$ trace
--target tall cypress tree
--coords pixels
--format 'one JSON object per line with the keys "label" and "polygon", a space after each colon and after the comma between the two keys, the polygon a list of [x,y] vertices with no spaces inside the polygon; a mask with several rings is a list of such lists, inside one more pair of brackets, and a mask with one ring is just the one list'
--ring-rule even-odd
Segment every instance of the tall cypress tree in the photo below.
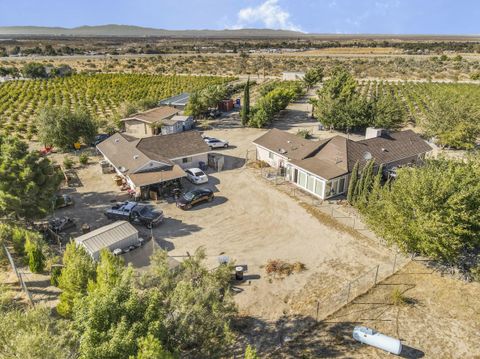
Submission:
{"label": "tall cypress tree", "polygon": [[359,165],[358,161],[357,161],[354,166],[350,175],[350,177],[348,189],[347,194],[347,201],[351,204],[353,204],[354,197],[354,193],[356,186],[356,185],[358,178],[358,171]]}
{"label": "tall cypress tree", "polygon": [[248,121],[249,121],[250,109],[250,100],[249,89],[250,85],[249,78],[248,79],[244,89],[244,94],[243,101],[244,103],[242,109],[241,116],[242,124],[243,126],[247,125]]}
{"label": "tall cypress tree", "polygon": [[362,173],[363,177],[364,175],[363,187],[361,190],[362,197],[365,199],[367,198],[369,193],[370,193],[373,183],[374,178],[373,174],[374,160],[370,160],[368,164]]}

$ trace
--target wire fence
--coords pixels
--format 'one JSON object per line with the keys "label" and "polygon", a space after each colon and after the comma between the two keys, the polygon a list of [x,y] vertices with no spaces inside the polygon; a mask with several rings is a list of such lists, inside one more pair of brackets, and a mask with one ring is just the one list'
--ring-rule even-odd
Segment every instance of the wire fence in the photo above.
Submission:
{"label": "wire fence", "polygon": [[10,264],[12,269],[16,275],[19,281],[20,286],[23,291],[25,294],[30,304],[33,306],[34,304],[33,298],[23,278],[22,274],[18,269],[9,250],[8,249],[5,245],[3,245],[3,249]]}
{"label": "wire fence", "polygon": [[[372,267],[357,277],[349,281],[323,296],[316,298],[309,304],[310,308],[306,310],[308,315],[314,318],[318,321],[335,312],[372,288],[379,282],[394,274],[400,269],[404,267],[411,259],[399,254],[398,252],[392,252],[391,258],[387,261]],[[295,185],[285,180],[284,174],[278,169],[266,166],[264,168],[261,163],[258,170],[262,178],[275,186],[279,190],[294,198],[300,202],[317,209],[330,216],[341,225],[353,229],[368,238],[384,244],[383,239],[378,237],[363,223],[359,214],[354,208],[346,205],[346,201],[341,199],[331,200],[323,200],[301,189]]]}
{"label": "wire fence", "polygon": [[317,321],[322,320],[340,309],[344,306],[352,302],[358,297],[367,292],[379,283],[397,272],[407,264],[411,259],[395,253],[390,262],[379,264],[372,267],[357,277],[346,282],[336,290],[326,296],[317,297],[315,301],[311,303],[310,314]]}

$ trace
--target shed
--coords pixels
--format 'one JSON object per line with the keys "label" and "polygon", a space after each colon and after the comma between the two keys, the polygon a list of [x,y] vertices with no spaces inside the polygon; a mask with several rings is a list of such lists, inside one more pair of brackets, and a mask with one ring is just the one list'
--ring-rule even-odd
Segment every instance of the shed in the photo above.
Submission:
{"label": "shed", "polygon": [[82,245],[94,260],[99,260],[100,251],[105,248],[112,251],[118,248],[123,249],[127,248],[132,245],[138,244],[139,240],[138,230],[126,221],[117,221],[113,223],[99,228],[74,239],[77,245]]}
{"label": "shed", "polygon": [[190,93],[181,93],[181,94],[165,99],[161,100],[159,103],[160,106],[170,106],[179,109],[183,110],[186,106],[188,103],[190,97]]}

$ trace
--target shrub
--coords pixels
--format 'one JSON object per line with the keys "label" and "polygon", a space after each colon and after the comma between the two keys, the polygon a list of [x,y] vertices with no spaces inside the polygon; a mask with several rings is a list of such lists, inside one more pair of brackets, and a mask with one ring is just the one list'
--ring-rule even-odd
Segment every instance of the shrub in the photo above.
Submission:
{"label": "shrub", "polygon": [[66,169],[70,169],[72,168],[74,164],[73,160],[69,157],[65,157],[63,161],[64,166]]}
{"label": "shrub", "polygon": [[402,306],[408,304],[408,299],[399,288],[394,288],[390,294],[389,302],[393,305],[396,306]]}
{"label": "shrub", "polygon": [[267,274],[270,275],[282,277],[288,276],[294,273],[298,273],[306,270],[306,265],[300,262],[296,262],[292,264],[282,260],[278,259],[269,260],[265,268]]}
{"label": "shrub", "polygon": [[89,160],[89,156],[85,153],[81,153],[83,154],[80,154],[79,159],[79,163],[82,165],[87,165]]}
{"label": "shrub", "polygon": [[303,137],[301,138],[307,139],[311,138],[311,132],[309,130],[305,129],[299,129],[296,134],[298,135],[296,136]]}
{"label": "shrub", "polygon": [[42,246],[43,242],[39,239],[32,239],[27,237],[25,244],[25,251],[28,255],[28,259],[29,267],[32,273],[40,273],[44,270],[45,264],[45,257],[43,253]]}

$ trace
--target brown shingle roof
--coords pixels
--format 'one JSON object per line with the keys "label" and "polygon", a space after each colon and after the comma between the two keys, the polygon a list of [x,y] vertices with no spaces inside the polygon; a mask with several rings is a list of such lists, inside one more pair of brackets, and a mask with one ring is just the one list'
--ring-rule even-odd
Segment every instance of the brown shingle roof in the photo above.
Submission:
{"label": "brown shingle roof", "polygon": [[159,156],[162,158],[174,159],[176,158],[185,157],[197,154],[209,152],[209,147],[202,138],[200,133],[196,131],[188,131],[167,135],[147,137],[140,139],[137,148],[150,158],[155,159]]}
{"label": "brown shingle roof", "polygon": [[280,153],[274,149],[290,140],[288,144],[295,148],[289,152],[287,148],[285,156],[289,158],[293,164],[325,179],[331,179],[349,173],[358,160],[361,169],[366,163],[365,154],[369,152],[377,164],[386,164],[429,152],[431,148],[421,137],[411,130],[396,132],[378,137],[355,142],[341,136],[335,136],[325,141],[317,142],[305,140],[289,133],[277,130],[271,130],[253,142],[261,146],[278,153]]}
{"label": "brown shingle roof", "polygon": [[170,117],[180,112],[181,111],[177,109],[169,106],[162,106],[155,108],[139,113],[137,113],[129,117],[121,120],[125,121],[134,119],[151,124],[165,119]]}
{"label": "brown shingle roof", "polygon": [[131,173],[144,165],[150,160],[149,157],[139,150],[136,147],[139,141],[138,139],[133,140],[129,137],[128,139],[118,132],[107,139],[98,144],[97,147],[102,154],[107,157],[114,166],[126,174]]}
{"label": "brown shingle roof", "polygon": [[349,143],[348,148],[348,163],[350,171],[358,160],[361,166],[366,162],[364,158],[366,152],[370,153],[377,164],[386,164],[428,152],[432,150],[431,146],[426,143],[420,136],[411,130],[406,130],[382,135],[382,136]]}
{"label": "brown shingle roof", "polygon": [[[162,171],[170,171],[174,165],[171,159],[189,156],[210,151],[209,147],[203,140],[199,132],[193,131],[188,131],[169,135],[155,136],[139,139],[132,139],[132,137],[117,133],[100,143],[97,147],[99,150],[114,166],[132,179],[136,176],[137,180],[142,183],[155,177],[160,178],[164,175],[158,173]],[[134,173],[151,160],[164,163],[165,167],[158,171],[152,171],[150,175]],[[175,174],[178,178],[178,170]]]}
{"label": "brown shingle roof", "polygon": [[291,162],[294,164],[305,169],[310,172],[316,174],[325,179],[331,179],[345,174],[349,172],[348,165],[348,156],[347,145],[349,140],[341,136],[335,136],[328,140],[328,142],[312,157],[310,157],[301,161]]}
{"label": "brown shingle roof", "polygon": [[186,176],[186,174],[179,165],[174,165],[172,166],[166,167],[158,171],[146,172],[131,174],[129,176],[136,186],[144,186],[152,184],[159,183],[166,181],[184,177]]}
{"label": "brown shingle roof", "polygon": [[272,129],[260,137],[253,141],[253,143],[257,144],[273,152],[293,160],[301,160],[311,155],[319,149],[326,141],[312,141],[304,139],[297,135],[276,129]]}

